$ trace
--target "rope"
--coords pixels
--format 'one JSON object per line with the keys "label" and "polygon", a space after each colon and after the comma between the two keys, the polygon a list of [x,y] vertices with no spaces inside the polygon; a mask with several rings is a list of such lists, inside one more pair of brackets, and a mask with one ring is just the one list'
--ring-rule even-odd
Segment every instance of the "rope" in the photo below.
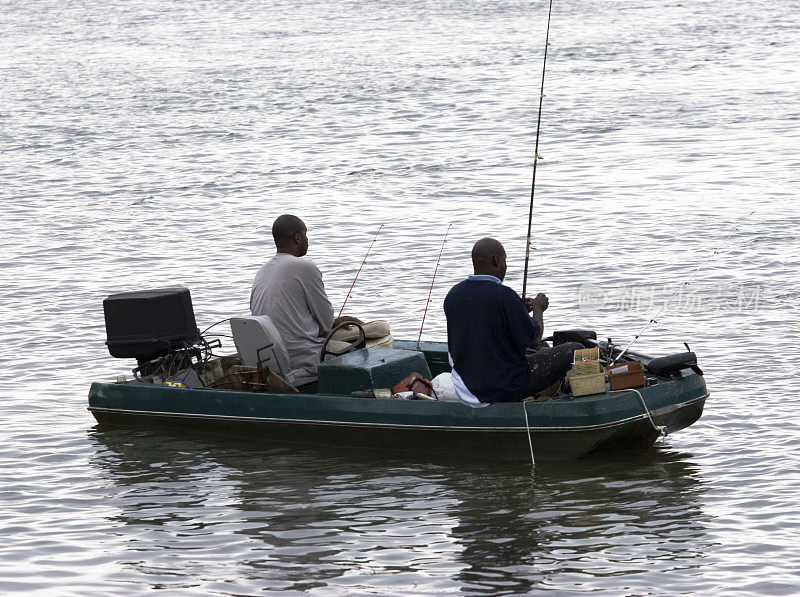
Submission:
{"label": "rope", "polygon": [[[637,389],[630,388],[626,389],[606,392],[610,394],[625,392],[634,392],[638,397],[643,407],[645,413],[654,430],[657,431],[662,440],[666,438],[668,434],[666,426],[658,426],[654,421],[651,413],[642,395]],[[526,403],[536,400],[533,398],[528,398],[522,401],[523,410],[532,465],[535,469],[535,460],[527,409]]]}
{"label": "rope", "polygon": [[635,393],[639,398],[641,402],[645,412],[650,422],[653,427],[659,434],[662,439],[666,438],[668,434],[667,430],[665,426],[660,426],[656,425],[649,410],[643,397],[638,390],[633,388],[619,390],[608,392],[609,393],[617,393],[631,391]]}
{"label": "rope", "polygon": [[[631,388],[629,389],[611,391],[607,393],[633,392],[638,396],[645,412],[652,426],[658,433],[662,440],[666,438],[668,434],[666,427],[656,425],[642,395],[637,389]],[[532,466],[535,468],[535,460],[531,434],[529,423],[527,408],[526,404],[534,399],[530,399],[530,398],[522,401],[523,410],[525,421],[526,429],[530,452]]]}
{"label": "rope", "polygon": [[531,435],[529,424],[526,403],[530,400],[528,399],[522,401],[522,403],[525,420],[527,434],[529,446],[532,465],[535,469],[535,461]]}
{"label": "rope", "polygon": [[[526,428],[530,452],[532,465],[535,469],[535,461],[531,435],[526,404],[527,402],[535,401],[535,397],[529,397],[522,401],[524,415],[525,417]],[[562,380],[554,394],[550,398],[550,400],[556,400],[558,395],[562,389],[564,381]]]}
{"label": "rope", "polygon": [[227,321],[229,321],[233,318],[228,318],[221,320],[214,323],[206,328],[199,334],[200,336],[204,335],[207,331],[216,326]]}

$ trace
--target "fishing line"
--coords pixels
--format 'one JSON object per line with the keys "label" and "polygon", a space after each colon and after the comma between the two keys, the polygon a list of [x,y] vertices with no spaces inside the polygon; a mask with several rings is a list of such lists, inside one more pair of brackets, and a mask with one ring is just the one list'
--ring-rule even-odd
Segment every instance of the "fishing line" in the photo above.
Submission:
{"label": "fishing line", "polygon": [[418,338],[416,345],[416,350],[419,350],[421,337],[427,312],[429,305],[436,276],[443,251],[452,223],[448,225],[448,226],[445,234],[437,261],[429,291],[429,295],[427,299],[422,321]]}
{"label": "fishing line", "polygon": [[610,365],[617,363],[620,359],[638,339],[641,336],[659,319],[661,315],[668,307],[674,299],[687,286],[691,283],[699,271],[716,255],[724,248],[728,241],[756,211],[751,211],[740,223],[736,225],[730,233],[726,236],[724,240],[694,271],[687,280],[682,283],[659,310],[656,314],[652,316],[648,322],[643,328],[611,362]]}
{"label": "fishing line", "polygon": [[347,301],[362,269],[366,261],[369,254],[374,243],[381,231],[383,224],[380,225],[372,240],[370,244],[363,260],[357,272],[349,290],[342,306],[340,310],[339,316],[341,316]]}
{"label": "fishing line", "polygon": [[527,283],[531,244],[532,215],[534,202],[535,184],[537,165],[539,156],[538,152],[543,99],[544,95],[544,88],[547,53],[549,45],[549,33],[552,8],[552,0],[550,0],[549,5],[546,36],[543,63],[539,106],[538,111],[534,159],[528,224],[527,233],[522,295],[523,302],[526,296]]}

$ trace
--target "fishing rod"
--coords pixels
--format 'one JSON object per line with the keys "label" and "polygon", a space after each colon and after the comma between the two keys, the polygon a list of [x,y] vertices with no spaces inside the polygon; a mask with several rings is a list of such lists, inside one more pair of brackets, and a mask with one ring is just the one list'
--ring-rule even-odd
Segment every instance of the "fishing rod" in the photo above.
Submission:
{"label": "fishing rod", "polygon": [[419,350],[421,337],[428,308],[430,301],[435,280],[442,254],[452,223],[448,225],[442,244],[434,272],[424,312],[419,334],[416,346],[416,350]]}
{"label": "fishing rod", "polygon": [[547,53],[549,45],[549,33],[552,8],[552,0],[550,0],[549,5],[543,63],[539,104],[537,122],[536,137],[532,181],[530,199],[529,217],[528,222],[525,259],[523,283],[522,296],[524,302],[526,295],[529,261],[531,246],[531,239],[532,217],[534,200],[536,172],[539,154],[538,153],[543,100]]}
{"label": "fishing rod", "polygon": [[366,261],[369,254],[374,243],[381,231],[383,224],[380,225],[372,240],[370,244],[363,260],[357,272],[345,299],[340,311],[339,316],[341,316],[347,301],[359,275]]}
{"label": "fishing rod", "polygon": [[694,271],[686,281],[682,283],[659,310],[655,315],[653,315],[645,326],[611,362],[610,365],[617,363],[620,359],[638,339],[641,336],[651,327],[668,307],[674,299],[685,287],[689,285],[700,270],[716,255],[724,248],[728,241],[756,211],[751,211],[740,223],[736,225],[730,233],[725,238],[721,245],[712,252]]}

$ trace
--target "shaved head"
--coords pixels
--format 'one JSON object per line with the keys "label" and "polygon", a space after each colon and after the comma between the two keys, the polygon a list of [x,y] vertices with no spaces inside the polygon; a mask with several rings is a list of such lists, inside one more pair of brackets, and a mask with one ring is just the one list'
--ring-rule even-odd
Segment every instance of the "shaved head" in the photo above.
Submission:
{"label": "shaved head", "polygon": [[472,255],[473,265],[489,262],[494,255],[501,255],[505,256],[505,251],[501,243],[495,239],[489,237],[485,237],[477,241],[472,248]]}
{"label": "shaved head", "polygon": [[475,274],[486,274],[495,276],[502,280],[506,272],[506,253],[501,243],[494,238],[486,237],[477,241],[472,248],[472,261]]}
{"label": "shaved head", "polygon": [[287,252],[301,257],[306,254],[308,248],[307,229],[304,223],[299,217],[289,214],[283,214],[274,221],[272,228],[272,233],[276,247],[279,252]]}

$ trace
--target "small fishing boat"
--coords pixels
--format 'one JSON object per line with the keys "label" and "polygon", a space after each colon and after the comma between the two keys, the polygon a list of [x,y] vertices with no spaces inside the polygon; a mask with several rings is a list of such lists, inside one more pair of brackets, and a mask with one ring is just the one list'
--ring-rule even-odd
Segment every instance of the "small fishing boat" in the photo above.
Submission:
{"label": "small fishing boat", "polygon": [[[453,399],[407,399],[412,392],[392,392],[388,389],[415,374],[427,379],[450,372],[447,343],[400,341],[367,348],[364,328],[348,350],[320,363],[318,372],[290,371],[288,355],[272,323],[254,318],[232,318],[231,325],[237,355],[215,356],[212,350],[218,347],[197,330],[186,288],[116,294],[104,301],[109,350],[114,357],[138,359],[133,381],[120,376],[116,383],[93,382],[89,395],[89,409],[101,426],[154,425],[195,430],[239,438],[371,447],[537,461],[573,459],[604,450],[649,449],[659,437],[688,427],[700,418],[708,395],[704,378],[691,351],[653,359],[628,349],[659,317],[652,317],[643,330],[624,348],[597,341],[596,333],[577,330],[553,334],[552,344],[576,340],[598,355],[585,364],[592,373],[578,375],[585,363],[576,357],[568,388],[563,383],[544,396],[474,408]],[[522,297],[526,299],[533,210],[552,1],[548,13],[535,143]],[[619,383],[618,368],[635,371],[636,383]],[[665,303],[659,314],[666,309],[676,294]],[[708,260],[683,284],[688,284]]]}
{"label": "small fishing boat", "polygon": [[[628,352],[618,363],[643,362],[646,372],[642,387],[577,396],[562,388],[545,399],[493,404],[477,409],[456,401],[401,399],[383,392],[415,372],[428,379],[450,370],[446,342],[394,341],[393,347],[363,347],[363,333],[351,350],[320,363],[316,382],[300,384],[296,373],[286,370],[287,358],[281,340],[255,318],[233,318],[231,323],[238,354],[218,357],[211,355],[212,344],[197,331],[187,289],[163,289],[146,293],[125,293],[105,299],[108,345],[112,356],[137,357],[136,379],[93,383],[89,393],[89,409],[101,427],[154,425],[174,429],[187,429],[239,438],[383,448],[432,453],[472,454],[512,460],[570,460],[603,450],[640,450],[649,448],[662,435],[684,429],[699,419],[709,392],[692,352],[654,359]],[[598,348],[606,363],[623,352],[613,344],[596,341],[592,332],[580,332],[578,338]],[[555,339],[575,339],[575,333],[554,334]]]}

